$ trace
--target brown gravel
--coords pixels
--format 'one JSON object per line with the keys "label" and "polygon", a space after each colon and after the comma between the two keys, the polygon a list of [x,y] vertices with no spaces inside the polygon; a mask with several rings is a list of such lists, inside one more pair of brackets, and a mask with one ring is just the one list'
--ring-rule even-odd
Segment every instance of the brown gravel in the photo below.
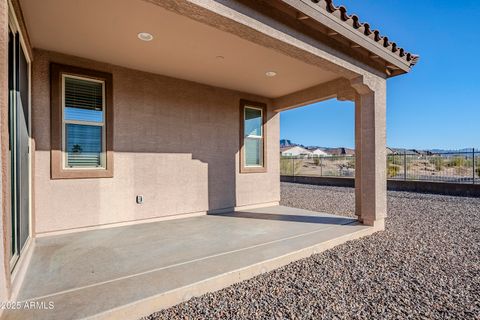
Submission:
{"label": "brown gravel", "polygon": [[[385,231],[365,238],[348,242],[333,249],[290,264],[284,267],[213,293],[207,294],[145,318],[150,319],[407,319],[480,319],[480,198],[455,197],[398,192],[388,192],[388,217]],[[353,215],[353,189],[302,185],[282,183],[282,205],[346,215]]]}

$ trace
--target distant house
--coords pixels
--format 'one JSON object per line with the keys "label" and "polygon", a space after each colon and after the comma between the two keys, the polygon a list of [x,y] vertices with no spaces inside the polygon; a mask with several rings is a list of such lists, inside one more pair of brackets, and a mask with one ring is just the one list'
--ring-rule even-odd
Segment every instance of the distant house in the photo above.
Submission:
{"label": "distant house", "polygon": [[310,150],[312,154],[312,155],[317,156],[330,156],[330,154],[323,150],[319,148],[314,148],[316,149],[310,149]]}
{"label": "distant house", "polygon": [[327,151],[330,155],[335,156],[354,156],[355,154],[355,150],[353,149],[341,147],[339,148],[335,148],[327,149]]}
{"label": "distant house", "polygon": [[413,149],[395,148],[391,148],[387,147],[387,155],[403,155],[416,156],[429,155],[434,154],[430,151],[424,151]]}
{"label": "distant house", "polygon": [[432,151],[428,150],[420,150],[412,149],[413,152],[421,156],[429,156],[435,154]]}
{"label": "distant house", "polygon": [[389,155],[396,155],[397,153],[397,151],[392,148],[388,147],[386,147],[386,154]]}
{"label": "distant house", "polygon": [[290,147],[280,148],[281,154],[281,156],[307,156],[312,155],[312,152],[309,150],[300,146],[294,146]]}

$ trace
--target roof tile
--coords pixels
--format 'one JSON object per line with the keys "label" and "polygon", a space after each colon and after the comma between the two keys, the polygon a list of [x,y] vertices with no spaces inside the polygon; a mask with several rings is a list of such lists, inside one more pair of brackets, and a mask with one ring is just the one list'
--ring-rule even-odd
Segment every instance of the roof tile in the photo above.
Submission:
{"label": "roof tile", "polygon": [[389,51],[395,54],[409,63],[410,67],[414,66],[419,61],[419,56],[405,51],[405,49],[398,47],[397,43],[389,41],[388,37],[381,35],[380,31],[376,30],[371,30],[370,24],[360,21],[357,15],[349,15],[345,6],[336,6],[333,2],[333,0],[310,0],[319,6],[323,9],[332,14],[332,15],[346,23],[359,32],[370,38]]}

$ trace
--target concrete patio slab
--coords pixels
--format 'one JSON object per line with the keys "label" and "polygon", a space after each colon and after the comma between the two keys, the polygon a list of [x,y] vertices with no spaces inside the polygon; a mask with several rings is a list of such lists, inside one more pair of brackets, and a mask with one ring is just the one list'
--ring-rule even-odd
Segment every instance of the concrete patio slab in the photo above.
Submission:
{"label": "concrete patio slab", "polygon": [[346,241],[370,234],[378,230],[358,223],[354,219],[281,206],[276,206],[218,215],[212,215],[82,232],[36,239],[36,245],[20,291],[16,301],[54,302],[54,309],[48,310],[27,309],[5,312],[6,319],[133,319],[176,304],[207,292],[214,291],[332,247]]}

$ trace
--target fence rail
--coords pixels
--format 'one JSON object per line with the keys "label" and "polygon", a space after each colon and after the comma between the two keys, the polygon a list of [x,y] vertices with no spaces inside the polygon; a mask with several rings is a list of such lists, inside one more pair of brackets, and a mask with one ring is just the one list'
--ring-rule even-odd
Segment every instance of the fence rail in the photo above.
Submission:
{"label": "fence rail", "polygon": [[[480,183],[480,151],[473,149],[471,151],[435,153],[422,154],[405,152],[401,154],[391,154],[387,156],[387,175],[388,179],[399,180],[409,180],[443,182],[474,184]],[[309,155],[305,156],[288,157],[282,156],[280,160],[280,167],[281,175],[290,176],[309,176],[332,177],[355,177],[355,156],[315,156]]]}

